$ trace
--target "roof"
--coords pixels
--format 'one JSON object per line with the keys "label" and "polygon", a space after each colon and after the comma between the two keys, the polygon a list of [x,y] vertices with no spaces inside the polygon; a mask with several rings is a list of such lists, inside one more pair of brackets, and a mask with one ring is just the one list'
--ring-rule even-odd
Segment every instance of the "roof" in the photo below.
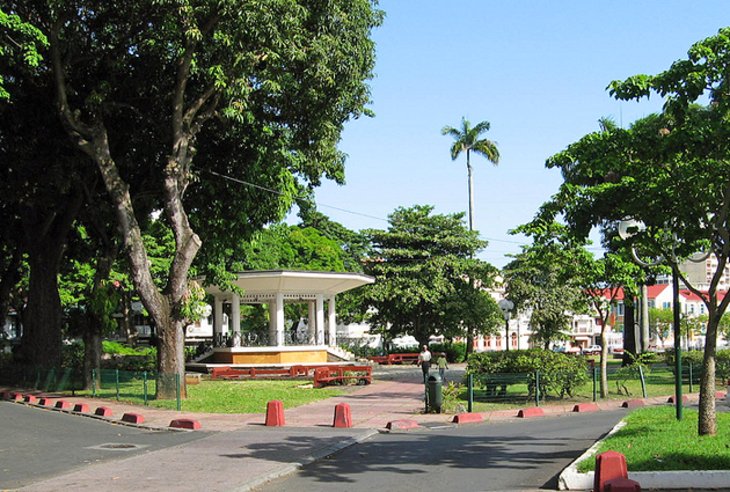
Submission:
{"label": "roof", "polygon": [[[655,285],[651,285],[647,287],[647,297],[651,300],[656,298],[667,289],[671,288],[671,284],[657,284]],[[688,289],[680,289],[679,295],[689,302],[703,302],[702,298]],[[624,291],[621,287],[614,300],[617,301],[624,301]],[[718,300],[722,300],[727,295],[727,291],[717,290],[717,296]],[[603,289],[603,296],[608,300],[610,296],[610,291],[607,289]],[[707,291],[702,291],[703,295],[707,293]]]}
{"label": "roof", "polygon": [[[374,283],[375,279],[370,276],[358,273],[339,272],[303,271],[276,270],[272,271],[248,271],[237,273],[237,278],[232,283],[242,289],[246,297],[259,296],[270,298],[277,293],[281,293],[289,297],[296,296],[309,297],[319,294],[326,296],[332,296],[365,285]],[[206,292],[221,298],[230,298],[233,293],[221,290],[218,286],[213,285],[205,288]]]}

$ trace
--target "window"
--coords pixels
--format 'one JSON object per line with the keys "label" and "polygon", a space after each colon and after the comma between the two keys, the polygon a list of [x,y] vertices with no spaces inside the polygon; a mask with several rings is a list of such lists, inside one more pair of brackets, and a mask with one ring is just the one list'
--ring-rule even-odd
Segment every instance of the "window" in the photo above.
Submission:
{"label": "window", "polygon": [[617,313],[619,316],[623,316],[624,314],[624,306],[623,302],[619,302],[617,305]]}
{"label": "window", "polygon": [[671,303],[666,301],[662,303],[662,308],[665,309],[670,309],[671,307]]}

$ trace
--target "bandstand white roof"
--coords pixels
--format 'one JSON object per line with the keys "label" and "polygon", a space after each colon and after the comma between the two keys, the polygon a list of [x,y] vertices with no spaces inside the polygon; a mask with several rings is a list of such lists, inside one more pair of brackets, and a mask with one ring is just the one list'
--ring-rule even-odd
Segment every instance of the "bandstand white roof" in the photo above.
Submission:
{"label": "bandstand white roof", "polygon": [[[318,293],[328,297],[374,282],[374,277],[356,273],[303,271],[275,270],[273,271],[249,271],[237,273],[237,279],[232,282],[245,292],[241,297],[241,302],[265,302],[273,298],[278,293],[282,293],[286,299],[313,299]],[[205,288],[206,292],[222,299],[231,300],[232,292],[222,291],[219,286],[212,285]]]}

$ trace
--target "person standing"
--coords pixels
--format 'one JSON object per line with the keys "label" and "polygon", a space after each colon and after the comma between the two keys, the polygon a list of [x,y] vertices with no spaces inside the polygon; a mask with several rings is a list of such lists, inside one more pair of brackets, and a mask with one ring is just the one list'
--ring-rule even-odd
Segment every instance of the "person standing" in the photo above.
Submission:
{"label": "person standing", "polygon": [[427,345],[423,345],[423,348],[418,357],[418,363],[421,367],[423,374],[424,385],[426,382],[429,374],[431,363],[432,355],[429,350]]}
{"label": "person standing", "polygon": [[447,359],[446,358],[445,353],[441,352],[439,355],[436,362],[438,368],[438,372],[441,379],[441,380],[445,382],[445,370],[448,369]]}

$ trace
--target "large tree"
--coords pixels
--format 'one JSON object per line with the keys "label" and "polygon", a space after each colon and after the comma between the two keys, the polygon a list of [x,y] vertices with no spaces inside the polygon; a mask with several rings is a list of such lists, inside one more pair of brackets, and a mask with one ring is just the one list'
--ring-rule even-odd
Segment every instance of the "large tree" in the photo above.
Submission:
{"label": "large tree", "polygon": [[573,314],[585,311],[586,307],[575,273],[573,262],[576,254],[580,254],[582,250],[573,247],[567,248],[553,238],[537,241],[522,247],[522,251],[508,264],[504,267],[503,272],[508,297],[514,302],[516,310],[524,310],[530,313],[530,328],[532,332],[531,342],[548,350],[550,344],[567,338],[571,318]]}
{"label": "large tree", "polygon": [[[596,258],[587,248],[590,244],[585,237],[575,236],[569,227],[556,222],[546,222],[539,216],[532,222],[519,227],[515,232],[521,232],[533,238],[534,244],[527,249],[531,254],[526,256],[534,261],[545,261],[547,265],[532,265],[531,269],[524,268],[524,261],[516,263],[523,265],[522,269],[507,269],[517,285],[511,288],[519,298],[530,293],[534,298],[525,298],[527,302],[541,310],[554,305],[543,299],[552,299],[556,291],[560,295],[567,294],[563,310],[569,309],[582,310],[595,315],[600,327],[600,391],[602,399],[608,396],[607,364],[608,354],[608,322],[612,307],[625,292],[636,289],[637,281],[642,278],[641,268],[624,253],[608,251],[600,258]],[[542,284],[542,278],[556,281],[556,285],[551,286]],[[542,276],[524,277],[529,272],[542,272]],[[561,306],[556,306],[556,315],[547,319],[560,319],[557,314]],[[540,333],[553,331],[543,328],[538,328]],[[604,235],[610,235],[613,231],[602,231]],[[608,127],[602,122],[602,130]]]}
{"label": "large tree", "polygon": [[[345,120],[361,114],[370,96],[365,81],[372,73],[374,48],[369,33],[382,17],[369,0],[331,2],[270,0],[261,2],[142,0],[121,4],[78,1],[52,2],[39,1],[13,3],[12,10],[27,18],[49,35],[51,64],[60,119],[73,143],[97,165],[115,211],[135,286],[159,330],[160,351],[158,397],[172,397],[175,388],[173,375],[184,373],[183,340],[186,306],[191,300],[187,274],[203,242],[191,225],[197,209],[186,207],[186,197],[196,176],[196,163],[211,164],[199,153],[213,138],[247,136],[244,141],[259,149],[275,146],[274,151],[227,159],[223,162],[243,168],[250,164],[258,165],[261,154],[271,158],[271,168],[262,167],[261,179],[270,180],[290,195],[295,192],[291,172],[316,185],[321,177],[342,178],[343,156],[336,148]],[[141,166],[153,169],[165,220],[173,232],[176,246],[164,288],[157,288],[150,272],[138,214],[128,180]],[[148,140],[142,155],[115,152],[114,143],[143,138]],[[131,114],[140,120],[136,128],[118,127],[117,120]],[[217,153],[240,150],[238,143],[215,142]],[[217,196],[217,203],[237,204],[246,193],[240,192],[233,196]],[[205,132],[216,127],[216,136]]]}
{"label": "large tree", "polygon": [[495,317],[499,310],[490,295],[482,289],[491,286],[496,272],[493,266],[473,256],[487,244],[478,238],[476,232],[467,230],[463,222],[463,213],[446,215],[432,214],[433,206],[415,206],[410,208],[399,208],[389,216],[390,227],[386,230],[371,230],[365,231],[372,241],[373,255],[365,261],[364,272],[375,277],[375,284],[363,288],[367,308],[375,308],[371,323],[386,330],[391,336],[412,335],[422,344],[427,344],[432,335],[443,335],[451,338],[464,335],[468,322],[484,333],[492,333],[499,325],[495,323]]}
{"label": "large tree", "polygon": [[[565,182],[557,198],[567,219],[576,229],[584,232],[592,226],[629,217],[642,221],[646,226],[632,238],[631,244],[641,253],[651,254],[664,260],[692,292],[701,297],[707,308],[708,320],[700,394],[699,435],[711,435],[716,433],[715,400],[715,360],[718,323],[730,302],[730,296],[719,295],[718,286],[730,254],[730,99],[728,93],[730,58],[730,29],[724,27],[718,35],[697,43],[690,49],[686,60],[677,61],[666,71],[654,76],[642,75],[611,83],[612,95],[624,99],[641,98],[655,92],[666,99],[663,113],[646,117],[636,122],[628,129],[618,129],[586,136],[549,160],[547,165],[561,168]],[[700,251],[714,254],[718,262],[706,291],[692,285],[679,269],[679,261]],[[710,104],[704,107],[695,104],[703,96],[709,97]]]}

